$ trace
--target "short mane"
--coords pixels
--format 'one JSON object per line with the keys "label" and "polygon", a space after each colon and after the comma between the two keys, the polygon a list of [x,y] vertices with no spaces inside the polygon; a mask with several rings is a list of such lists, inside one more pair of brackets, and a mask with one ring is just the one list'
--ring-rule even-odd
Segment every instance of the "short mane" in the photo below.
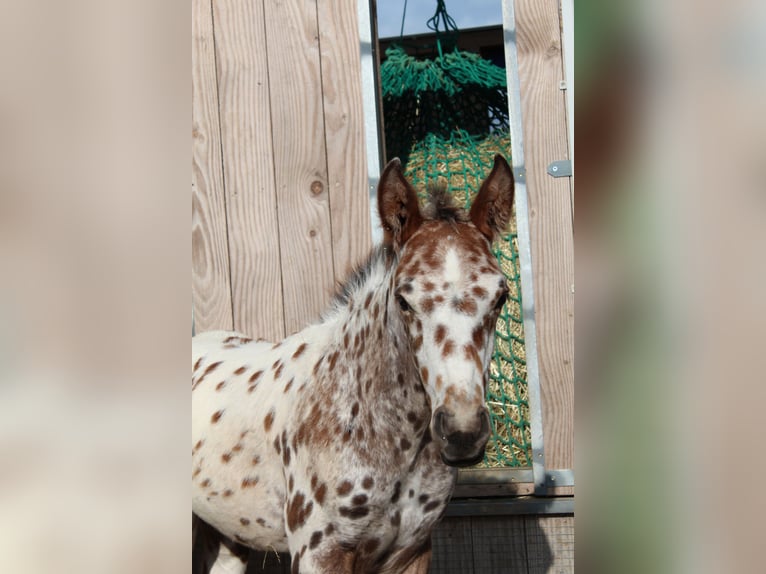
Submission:
{"label": "short mane", "polygon": [[375,271],[382,269],[389,269],[395,262],[396,256],[391,249],[386,248],[384,245],[380,244],[373,247],[373,248],[365,261],[359,265],[352,271],[344,282],[338,283],[336,292],[331,303],[329,311],[323,315],[324,319],[330,316],[335,312],[334,311],[347,305],[356,293],[364,287]]}
{"label": "short mane", "polygon": [[443,221],[449,223],[465,223],[469,221],[468,213],[463,209],[455,205],[452,196],[448,193],[446,185],[442,184],[432,184],[428,186],[426,201],[422,209],[422,214],[426,219],[439,221]]}

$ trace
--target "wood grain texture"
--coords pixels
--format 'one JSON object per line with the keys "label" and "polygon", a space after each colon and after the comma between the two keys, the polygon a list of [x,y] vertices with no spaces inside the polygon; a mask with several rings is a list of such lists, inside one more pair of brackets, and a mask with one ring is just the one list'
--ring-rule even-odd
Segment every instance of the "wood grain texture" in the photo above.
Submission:
{"label": "wood grain texture", "polygon": [[340,282],[346,278],[350,270],[366,256],[371,246],[371,228],[367,176],[359,35],[356,0],[318,0],[317,7],[320,42],[320,55],[322,75],[322,88],[330,213],[331,217],[335,279]]}
{"label": "wood grain texture", "polygon": [[517,0],[515,4],[527,179],[530,233],[537,322],[537,336],[544,436],[545,466],[549,469],[569,469],[573,467],[573,416],[574,384],[573,353],[574,293],[572,199],[568,178],[554,178],[545,173],[548,163],[568,158],[565,98],[560,89],[563,69],[558,3],[535,0]]}
{"label": "wood grain texture", "polygon": [[526,574],[528,561],[525,531],[525,516],[493,516],[491,517],[473,517],[472,522],[473,556],[473,572],[480,573]]}
{"label": "wood grain texture", "polygon": [[491,484],[457,484],[453,493],[453,498],[485,497],[496,496],[519,496],[530,495],[534,493],[534,483],[511,482]]}
{"label": "wood grain texture", "polygon": [[574,572],[574,516],[537,516],[535,517],[525,517],[526,525],[528,564],[528,574],[570,574]]}
{"label": "wood grain texture", "polygon": [[273,154],[268,69],[266,59],[266,42],[263,3],[246,0],[214,0],[214,19],[218,67],[218,75],[228,220],[234,324],[235,329],[250,335],[278,341],[284,336],[282,281],[280,264]]}
{"label": "wood grain texture", "polygon": [[322,98],[322,88],[316,1],[307,0],[284,0],[265,3],[266,31],[268,42],[268,66],[271,85],[271,101],[275,179],[278,199],[279,238],[281,251],[285,323],[287,334],[298,331],[317,318],[327,305],[334,290],[334,274],[326,156]]}
{"label": "wood grain texture", "polygon": [[217,329],[231,329],[233,325],[231,298],[229,260],[219,124],[219,112],[213,28],[210,0],[192,0],[192,98],[193,106],[192,129],[192,297],[196,332]]}

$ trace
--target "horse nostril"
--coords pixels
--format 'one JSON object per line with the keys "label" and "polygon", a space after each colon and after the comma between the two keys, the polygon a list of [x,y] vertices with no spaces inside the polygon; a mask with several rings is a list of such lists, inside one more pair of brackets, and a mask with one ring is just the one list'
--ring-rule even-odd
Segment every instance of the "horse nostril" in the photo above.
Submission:
{"label": "horse nostril", "polygon": [[445,413],[443,407],[439,407],[434,414],[434,421],[433,428],[436,435],[443,440],[446,440],[445,421]]}

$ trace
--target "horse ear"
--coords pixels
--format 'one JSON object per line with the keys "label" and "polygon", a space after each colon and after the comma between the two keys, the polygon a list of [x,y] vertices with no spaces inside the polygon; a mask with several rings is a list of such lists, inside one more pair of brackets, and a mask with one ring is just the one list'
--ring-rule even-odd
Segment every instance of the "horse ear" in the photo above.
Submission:
{"label": "horse ear", "polygon": [[472,205],[470,212],[470,219],[479,231],[491,242],[506,229],[511,217],[514,194],[514,181],[512,172],[506,160],[499,154],[495,156],[493,169],[483,183]]}
{"label": "horse ear", "polygon": [[401,161],[395,158],[386,165],[381,176],[378,188],[378,206],[379,214],[384,233],[384,244],[392,245],[397,249],[401,248],[417,229],[423,220],[418,204],[417,195],[414,189],[405,178],[401,169]]}

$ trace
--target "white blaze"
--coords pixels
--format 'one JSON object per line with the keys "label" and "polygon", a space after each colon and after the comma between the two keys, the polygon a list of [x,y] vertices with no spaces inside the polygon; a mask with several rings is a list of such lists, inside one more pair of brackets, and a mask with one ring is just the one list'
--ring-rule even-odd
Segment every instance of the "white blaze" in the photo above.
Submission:
{"label": "white blaze", "polygon": [[445,272],[444,277],[446,282],[454,285],[461,279],[461,272],[460,261],[455,249],[452,248],[447,251],[445,259]]}

